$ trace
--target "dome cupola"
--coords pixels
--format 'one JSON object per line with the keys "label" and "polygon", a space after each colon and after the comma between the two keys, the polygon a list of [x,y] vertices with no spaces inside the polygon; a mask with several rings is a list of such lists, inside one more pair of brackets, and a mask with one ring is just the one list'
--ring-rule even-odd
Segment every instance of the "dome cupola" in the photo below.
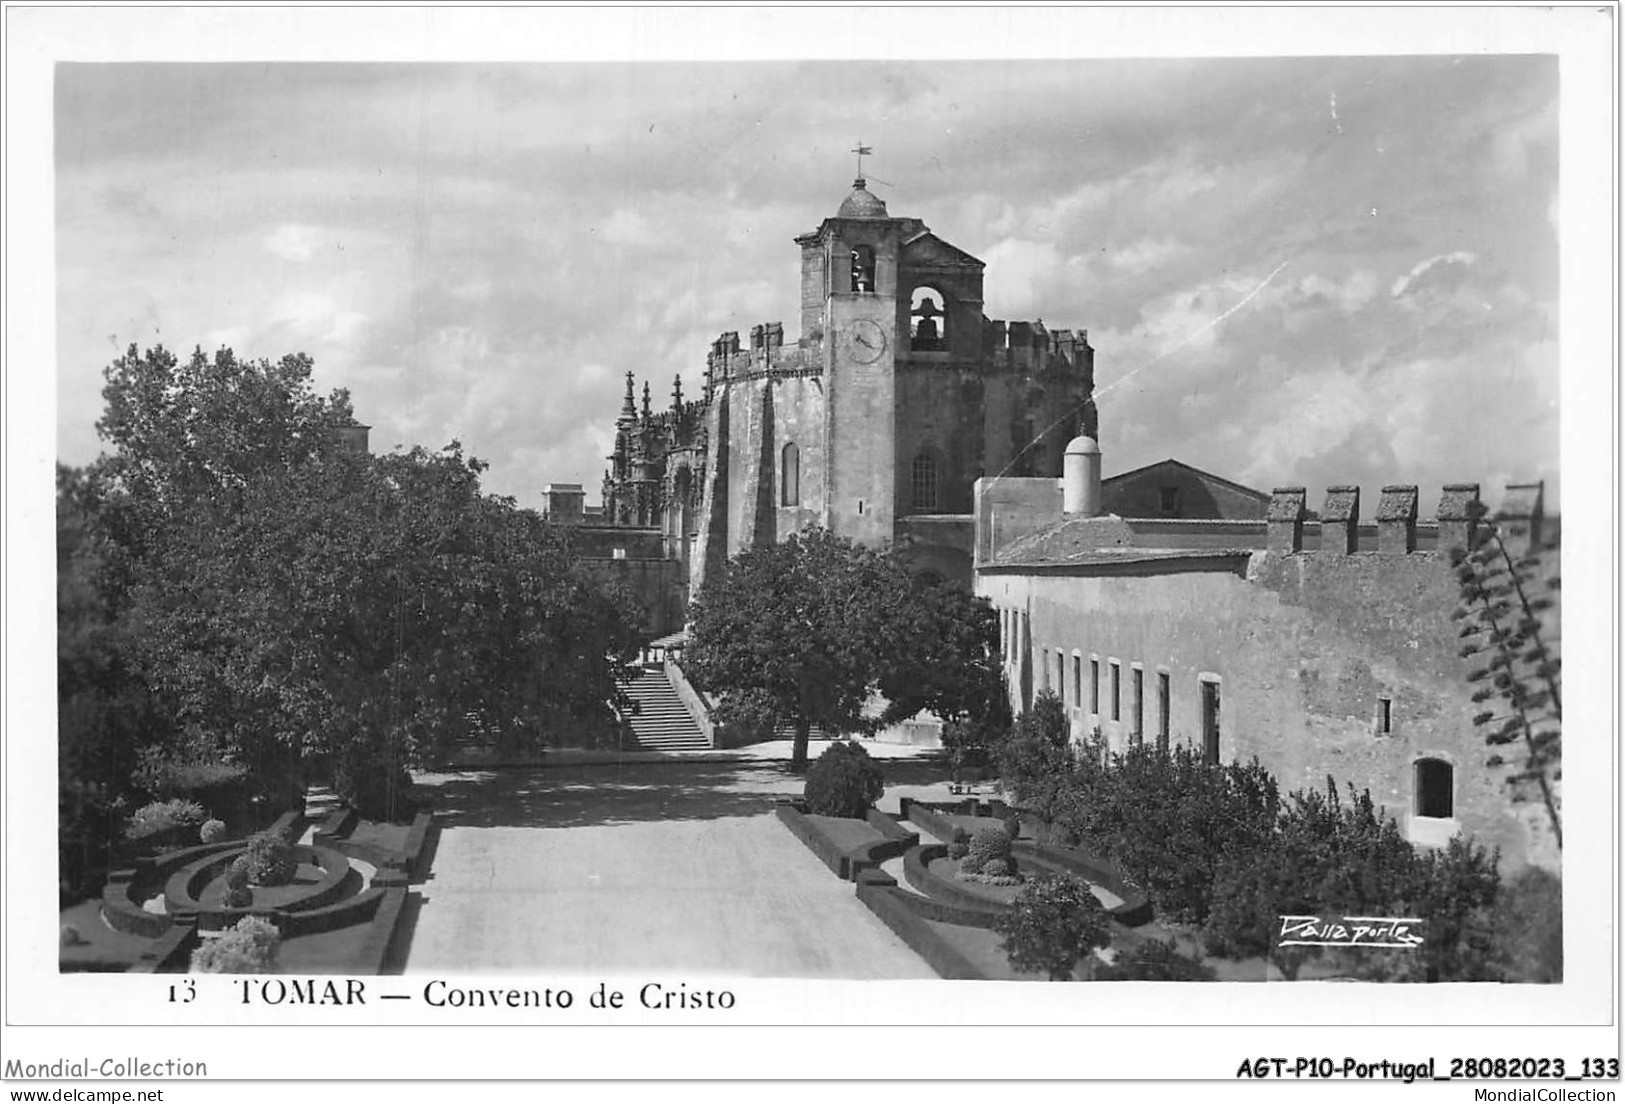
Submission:
{"label": "dome cupola", "polygon": [[885,203],[866,189],[866,179],[859,175],[853,182],[854,189],[842,203],[836,213],[839,218],[879,219],[889,217]]}

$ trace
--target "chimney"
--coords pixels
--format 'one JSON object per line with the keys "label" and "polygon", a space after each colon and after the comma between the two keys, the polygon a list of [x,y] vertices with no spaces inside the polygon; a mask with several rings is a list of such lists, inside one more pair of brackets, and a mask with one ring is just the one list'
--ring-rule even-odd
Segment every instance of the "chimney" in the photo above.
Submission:
{"label": "chimney", "polygon": [[336,427],[336,434],[338,442],[345,450],[357,455],[367,455],[370,449],[370,426],[358,424]]}
{"label": "chimney", "polygon": [[1092,437],[1080,436],[1071,440],[1066,447],[1063,472],[1063,511],[1068,516],[1093,517],[1101,514],[1101,452],[1098,444]]}

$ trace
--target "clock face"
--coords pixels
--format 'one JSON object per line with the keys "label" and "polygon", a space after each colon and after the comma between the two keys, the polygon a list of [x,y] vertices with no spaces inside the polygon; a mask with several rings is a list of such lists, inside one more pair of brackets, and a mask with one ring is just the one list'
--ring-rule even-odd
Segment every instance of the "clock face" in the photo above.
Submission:
{"label": "clock face", "polygon": [[844,344],[848,357],[859,363],[871,363],[878,359],[886,352],[887,340],[884,330],[872,320],[860,319],[852,324],[845,332]]}

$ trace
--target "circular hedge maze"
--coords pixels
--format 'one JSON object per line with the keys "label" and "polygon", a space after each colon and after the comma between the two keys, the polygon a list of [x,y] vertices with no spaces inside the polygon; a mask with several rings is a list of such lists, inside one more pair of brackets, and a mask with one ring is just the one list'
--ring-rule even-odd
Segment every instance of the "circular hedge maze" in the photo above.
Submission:
{"label": "circular hedge maze", "polygon": [[134,869],[115,873],[103,891],[102,912],[110,926],[119,931],[149,937],[161,936],[175,925],[195,926],[200,933],[231,928],[242,916],[253,915],[272,920],[285,937],[323,932],[370,921],[377,908],[383,882],[405,884],[405,875],[395,870],[373,874],[371,864],[356,862],[339,851],[322,845],[291,845],[292,877],[282,885],[250,885],[248,905],[228,904],[233,887],[227,875],[235,862],[249,851],[250,840],[240,839],[172,851],[138,863]]}

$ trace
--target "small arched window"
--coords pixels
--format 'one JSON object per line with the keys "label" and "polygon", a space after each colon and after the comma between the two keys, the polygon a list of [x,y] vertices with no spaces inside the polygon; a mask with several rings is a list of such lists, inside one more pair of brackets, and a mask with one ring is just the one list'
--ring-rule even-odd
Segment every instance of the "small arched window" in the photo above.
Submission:
{"label": "small arched window", "polygon": [[1422,758],[1415,762],[1414,792],[1415,796],[1415,814],[1420,817],[1446,819],[1453,817],[1453,767],[1442,759]]}
{"label": "small arched window", "polygon": [[913,459],[911,474],[912,507],[915,512],[934,512],[938,507],[938,472],[936,458],[930,454],[922,452]]}
{"label": "small arched window", "polygon": [[947,340],[946,325],[947,319],[940,293],[929,287],[915,288],[911,300],[911,347],[915,350],[928,351],[945,349]]}
{"label": "small arched window", "polygon": [[799,467],[799,449],[795,443],[787,443],[782,450],[781,459],[781,506],[798,506],[800,502]]}
{"label": "small arched window", "polygon": [[852,291],[860,293],[873,293],[875,289],[875,262],[873,249],[865,244],[851,248],[851,269]]}

